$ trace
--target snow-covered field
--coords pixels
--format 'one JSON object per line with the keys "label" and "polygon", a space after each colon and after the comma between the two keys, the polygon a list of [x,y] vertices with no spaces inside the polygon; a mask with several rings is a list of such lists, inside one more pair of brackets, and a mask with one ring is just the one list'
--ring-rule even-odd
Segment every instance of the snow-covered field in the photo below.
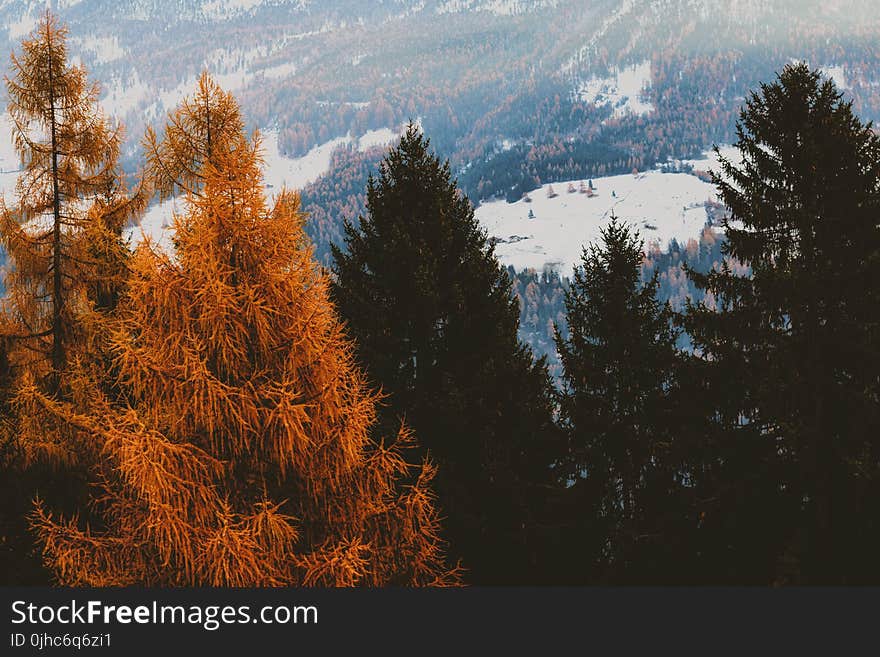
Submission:
{"label": "snow-covered field", "polygon": [[[680,242],[698,237],[706,222],[705,202],[716,199],[715,187],[688,173],[665,173],[655,170],[635,175],[629,174],[592,179],[596,194],[591,197],[579,191],[581,180],[570,181],[576,191],[569,193],[569,181],[555,182],[529,193],[531,201],[521,200],[514,203],[495,201],[484,203],[476,209],[476,216],[489,235],[497,240],[496,253],[502,263],[520,269],[533,268],[540,271],[546,266],[567,275],[580,260],[583,247],[600,238],[599,229],[608,222],[612,213],[639,230],[646,243],[657,243],[663,248],[674,238]],[[718,163],[708,159],[691,161],[695,168],[705,170],[716,167]],[[551,185],[557,195],[550,199],[548,192]],[[722,152],[731,156],[730,148]]]}

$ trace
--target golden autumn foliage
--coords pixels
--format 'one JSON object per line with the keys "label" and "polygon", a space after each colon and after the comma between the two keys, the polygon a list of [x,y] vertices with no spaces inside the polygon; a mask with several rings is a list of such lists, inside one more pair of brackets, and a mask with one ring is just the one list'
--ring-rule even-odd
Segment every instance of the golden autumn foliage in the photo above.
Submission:
{"label": "golden autumn foliage", "polygon": [[0,243],[8,251],[10,262],[5,281],[7,294],[0,302],[0,336],[4,343],[12,417],[3,424],[4,441],[13,443],[27,463],[42,461],[68,465],[75,454],[61,432],[43,431],[38,417],[25,414],[29,391],[35,387],[52,396],[66,397],[65,371],[72,362],[97,358],[100,340],[98,326],[120,292],[126,278],[127,249],[121,238],[122,227],[144,206],[142,194],[129,195],[123,185],[118,162],[121,128],[111,126],[97,106],[98,86],[89,82],[84,68],[68,64],[65,30],[48,11],[31,36],[22,43],[21,55],[12,55],[12,76],[6,78],[14,144],[23,168],[16,187],[16,204],[9,208],[0,200]]}
{"label": "golden autumn foliage", "polygon": [[232,147],[244,128],[239,106],[232,94],[221,89],[207,73],[203,72],[198,81],[196,93],[192,97],[186,98],[176,110],[168,114],[168,121],[162,139],[158,138],[152,127],[148,127],[143,143],[147,164],[145,178],[163,200],[179,192],[198,195],[204,182],[204,167],[214,154],[226,152]]}
{"label": "golden autumn foliage", "polygon": [[[268,205],[263,192],[258,138],[246,139],[239,123],[210,154],[177,149],[173,124],[155,150],[158,160],[180,164],[170,185],[186,180],[186,212],[174,218],[175,252],[172,256],[142,244],[129,262],[131,273],[109,340],[114,358],[106,371],[83,367],[71,380],[73,402],[58,402],[31,388],[26,403],[40,411],[43,425],[66,433],[69,441],[92,452],[93,505],[79,516],[62,519],[39,503],[32,519],[47,564],[63,585],[355,586],[458,584],[459,570],[446,566],[431,484],[435,469],[428,461],[414,466],[405,460],[414,440],[404,427],[392,441],[376,443],[369,437],[377,400],[353,360],[352,349],[328,296],[328,279],[316,263],[304,233],[298,195],[283,191]],[[203,76],[198,92],[218,93]],[[172,120],[201,110],[186,104]],[[100,378],[113,377],[113,397]]]}

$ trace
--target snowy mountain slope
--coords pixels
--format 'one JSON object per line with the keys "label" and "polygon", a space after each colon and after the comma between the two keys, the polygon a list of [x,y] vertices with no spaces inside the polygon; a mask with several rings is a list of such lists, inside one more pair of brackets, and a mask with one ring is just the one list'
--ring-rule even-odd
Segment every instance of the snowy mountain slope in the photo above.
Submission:
{"label": "snowy mountain slope", "polygon": [[446,0],[435,7],[434,11],[438,14],[469,11],[484,11],[500,15],[514,15],[531,13],[550,8],[554,8],[561,4],[560,0]]}
{"label": "snowy mountain slope", "polygon": [[[126,130],[125,168],[132,173],[140,166],[139,141],[148,125],[160,127],[166,112],[194,90],[197,77],[205,68],[240,100],[249,128],[258,128],[267,136],[268,184],[300,186],[327,172],[333,147],[367,141],[412,117],[421,117],[434,147],[459,172],[477,172],[467,190],[474,200],[518,195],[551,180],[561,196],[545,209],[543,190],[532,193],[539,221],[553,214],[563,201],[567,179],[588,174],[566,174],[569,159],[595,164],[594,179],[631,169],[634,159],[643,170],[668,157],[683,158],[731,137],[732,118],[747,91],[791,59],[808,58],[846,86],[868,119],[880,114],[880,79],[870,55],[880,30],[874,3],[865,0],[570,0],[66,0],[50,3],[70,27],[69,51],[102,86],[104,108],[124,122]],[[0,49],[15,50],[46,5],[42,0],[0,0]],[[341,223],[340,208],[358,212],[355,196],[366,182],[349,178],[329,189],[345,189],[346,198],[328,198],[324,221]],[[618,208],[641,212],[632,204],[653,189],[655,174],[649,173]],[[668,200],[668,211],[710,197],[695,187],[685,197]],[[543,236],[547,261],[569,262],[552,244],[566,238]],[[557,223],[579,249],[581,224],[566,219]],[[600,194],[582,211],[602,217],[609,208]],[[502,216],[498,237],[525,232],[525,225],[509,231]],[[0,171],[18,166],[0,149]],[[0,187],[10,190],[15,175],[0,173]],[[322,226],[322,239],[338,239],[338,230]],[[505,179],[508,172],[525,171],[519,178]],[[659,225],[654,237],[669,237]],[[663,148],[644,153],[663,139]]]}
{"label": "snowy mountain slope", "polygon": [[577,92],[582,99],[600,107],[609,107],[613,109],[612,118],[618,118],[628,113],[643,116],[654,110],[653,105],[645,100],[647,90],[651,85],[651,63],[647,61],[620,69],[614,69],[609,76],[605,77],[594,76],[583,82]]}
{"label": "snowy mountain slope", "polygon": [[[385,20],[396,17],[421,14],[430,15],[453,13],[486,12],[498,15],[519,15],[537,12],[560,5],[564,0],[369,0],[365,1],[355,0],[73,0],[48,3],[56,11],[73,21],[82,21],[101,17],[133,22],[163,21],[167,25],[182,22],[223,22],[244,17],[253,17],[265,13],[295,15],[306,18],[315,16],[347,18],[353,24],[370,20]],[[0,4],[0,17],[16,20],[4,23],[15,36],[23,35],[46,8],[47,2],[39,0],[8,0]]]}

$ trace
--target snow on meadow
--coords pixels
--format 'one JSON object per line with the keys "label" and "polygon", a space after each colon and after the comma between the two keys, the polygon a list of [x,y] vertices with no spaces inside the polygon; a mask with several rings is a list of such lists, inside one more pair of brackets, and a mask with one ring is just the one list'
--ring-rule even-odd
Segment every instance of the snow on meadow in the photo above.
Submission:
{"label": "snow on meadow", "polygon": [[[720,164],[718,155],[713,151],[706,151],[700,159],[682,160],[680,164],[693,167],[695,171],[720,171]],[[742,164],[741,152],[734,146],[726,145],[719,148],[720,157],[730,161],[733,165],[738,166]]]}
{"label": "snow on meadow", "polygon": [[[518,270],[533,268],[540,271],[547,266],[567,276],[580,260],[583,247],[600,238],[600,228],[608,223],[612,212],[638,230],[647,244],[655,243],[664,248],[674,238],[683,244],[690,238],[698,238],[707,220],[705,201],[716,200],[716,187],[695,176],[685,173],[663,173],[657,169],[644,173],[593,178],[594,196],[579,192],[581,180],[570,181],[575,192],[569,192],[569,181],[547,184],[529,194],[530,201],[523,199],[511,204],[501,200],[482,204],[476,210],[476,217],[496,243],[496,253],[503,265],[512,265]],[[706,159],[689,161],[696,169],[707,170],[717,167],[717,160],[708,153]],[[722,154],[730,156],[736,151],[723,149]],[[549,191],[551,187],[556,195],[551,198]]]}

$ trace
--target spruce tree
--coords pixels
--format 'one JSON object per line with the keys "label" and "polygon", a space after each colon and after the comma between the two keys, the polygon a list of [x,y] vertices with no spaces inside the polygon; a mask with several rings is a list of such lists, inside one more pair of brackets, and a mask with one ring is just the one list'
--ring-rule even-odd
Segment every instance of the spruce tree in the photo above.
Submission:
{"label": "spruce tree", "polygon": [[414,467],[407,458],[413,439],[404,426],[390,440],[372,441],[368,434],[378,400],[353,362],[352,348],[329,300],[327,276],[321,271],[304,234],[298,196],[283,190],[270,206],[265,200],[257,145],[241,134],[199,167],[200,191],[187,194],[185,214],[175,217],[176,249],[173,257],[142,244],[132,258],[132,276],[119,304],[113,336],[114,363],[104,376],[115,376],[125,399],[110,398],[84,376],[79,381],[84,394],[68,405],[34,395],[47,415],[89,444],[94,456],[89,474],[96,491],[91,507],[66,519],[39,503],[32,519],[48,566],[64,585],[355,586],[456,584],[459,574],[446,566],[430,484],[435,469],[427,460]]}
{"label": "spruce tree", "polygon": [[878,470],[880,340],[876,267],[880,250],[880,141],[870,125],[863,124],[833,84],[803,64],[787,66],[773,83],[765,84],[748,98],[737,127],[741,166],[723,159],[714,179],[731,214],[724,225],[727,236],[724,266],[704,276],[690,273],[698,285],[714,295],[718,311],[692,306],[685,321],[696,347],[718,383],[706,403],[722,412],[728,456],[738,453],[738,471],[728,471],[710,497],[732,500],[745,491],[736,479],[764,493],[764,506],[777,512],[756,526],[746,514],[725,542],[736,543],[734,535],[770,528],[765,549],[770,581],[819,584],[879,581],[875,556],[880,545]]}
{"label": "spruce tree", "polygon": [[336,278],[331,292],[358,345],[358,358],[387,396],[382,425],[392,427],[404,418],[439,464],[438,491],[453,554],[462,558],[472,583],[516,583],[545,581],[556,564],[548,555],[547,501],[552,491],[550,467],[554,456],[551,387],[544,360],[537,361],[517,337],[519,310],[505,269],[499,265],[468,201],[452,179],[449,167],[429,151],[429,141],[411,124],[397,147],[389,152],[367,189],[367,213],[356,226],[346,223],[345,250],[333,245]]}
{"label": "spruce tree", "polygon": [[570,544],[583,554],[574,577],[580,582],[641,583],[667,581],[674,576],[669,568],[683,519],[677,506],[682,496],[681,472],[674,458],[675,430],[673,398],[678,360],[671,308],[657,300],[658,274],[642,286],[639,282],[644,245],[636,232],[613,216],[609,224],[601,230],[601,241],[584,249],[581,266],[576,269],[565,299],[567,331],[564,335],[557,330],[557,347],[563,367],[563,386],[560,396],[560,417],[568,438],[568,450],[559,468],[570,484],[567,494],[573,500],[570,510],[579,533],[572,535]]}

